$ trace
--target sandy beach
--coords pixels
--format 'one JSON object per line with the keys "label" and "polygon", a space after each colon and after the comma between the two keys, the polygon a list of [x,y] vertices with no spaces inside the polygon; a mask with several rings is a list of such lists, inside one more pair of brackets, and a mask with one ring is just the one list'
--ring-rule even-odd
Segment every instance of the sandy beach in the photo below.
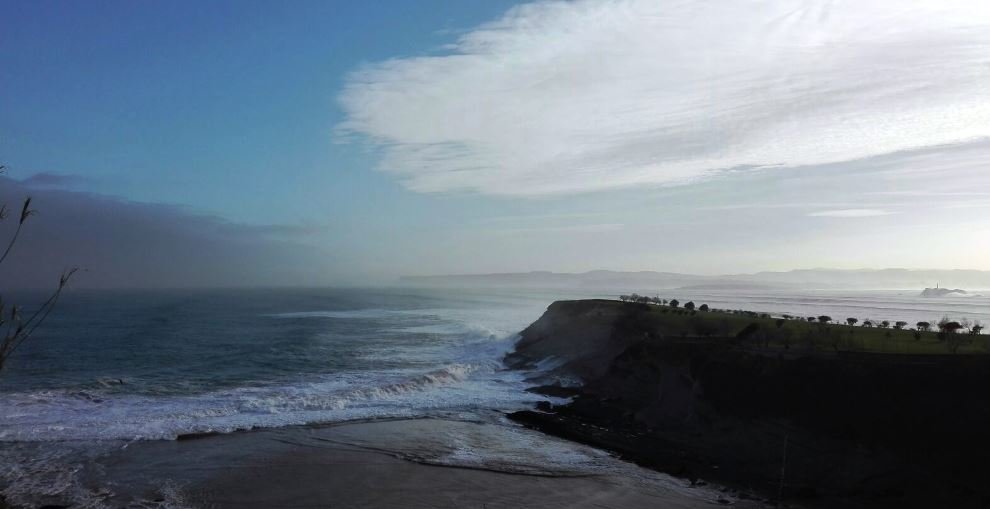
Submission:
{"label": "sandy beach", "polygon": [[[729,494],[710,487],[690,487],[691,483],[621,462],[600,451],[509,425],[439,419],[413,419],[348,423],[323,427],[302,427],[206,436],[173,441],[146,441],[121,445],[92,460],[80,475],[83,489],[104,505],[116,507],[309,508],[318,507],[491,508],[552,507],[613,508],[702,508],[732,503],[736,507],[758,507],[753,502],[736,500]],[[478,445],[495,446],[480,456]]]}

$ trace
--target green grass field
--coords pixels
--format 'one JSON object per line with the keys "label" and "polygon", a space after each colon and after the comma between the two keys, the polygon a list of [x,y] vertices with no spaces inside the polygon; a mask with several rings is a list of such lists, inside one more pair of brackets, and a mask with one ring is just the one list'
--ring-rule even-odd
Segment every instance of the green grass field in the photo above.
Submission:
{"label": "green grass field", "polygon": [[742,311],[716,310],[691,312],[685,309],[649,304],[650,322],[664,337],[735,337],[744,331],[750,332],[741,339],[755,347],[803,351],[864,352],[913,354],[990,354],[990,335],[972,335],[967,331],[946,335],[941,340],[937,331],[915,332],[913,323],[903,330],[876,327],[850,326],[845,323],[845,317],[832,317],[843,323],[824,324],[798,319],[783,319],[762,314]]}

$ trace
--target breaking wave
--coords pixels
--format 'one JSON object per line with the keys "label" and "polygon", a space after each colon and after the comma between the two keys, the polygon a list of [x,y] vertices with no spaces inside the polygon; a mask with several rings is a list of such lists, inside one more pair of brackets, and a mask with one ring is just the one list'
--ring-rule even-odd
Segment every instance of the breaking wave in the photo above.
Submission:
{"label": "breaking wave", "polygon": [[472,406],[515,407],[531,402],[532,396],[520,390],[524,383],[517,374],[501,370],[498,361],[451,365],[421,373],[362,374],[348,373],[309,383],[263,387],[245,387],[196,395],[164,397],[104,393],[100,391],[54,390],[7,394],[0,415],[0,441],[118,440],[174,439],[184,434],[218,432],[222,433],[248,429],[372,418],[427,415],[431,411]]}

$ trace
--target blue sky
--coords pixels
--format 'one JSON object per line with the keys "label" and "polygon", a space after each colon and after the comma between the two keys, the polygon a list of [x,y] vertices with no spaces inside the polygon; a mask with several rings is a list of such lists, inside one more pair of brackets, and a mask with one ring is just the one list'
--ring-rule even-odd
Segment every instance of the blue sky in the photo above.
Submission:
{"label": "blue sky", "polygon": [[106,200],[175,206],[176,222],[194,216],[251,227],[294,228],[293,246],[326,254],[310,279],[327,283],[410,274],[542,270],[675,270],[701,273],[744,272],[818,266],[849,268],[889,266],[990,269],[985,258],[938,241],[922,252],[911,246],[917,236],[985,239],[990,210],[988,78],[990,11],[969,2],[837,2],[776,0],[755,11],[742,1],[725,3],[594,0],[537,3],[435,0],[375,2],[0,2],[0,158],[16,181],[40,174],[72,176],[42,185]]}
{"label": "blue sky", "polygon": [[293,2],[284,6],[267,2],[103,2],[96,4],[65,2],[5,3],[2,42],[4,105],[0,150],[17,176],[43,170],[86,176],[92,189],[137,200],[176,203],[250,222],[305,221],[315,216],[363,206],[368,192],[381,193],[378,207],[404,197],[388,179],[368,171],[371,156],[357,147],[331,144],[332,129],[342,118],[334,98],[347,72],[362,63],[432,51],[452,38],[452,31],[479,23],[505,10],[505,2],[400,2]]}

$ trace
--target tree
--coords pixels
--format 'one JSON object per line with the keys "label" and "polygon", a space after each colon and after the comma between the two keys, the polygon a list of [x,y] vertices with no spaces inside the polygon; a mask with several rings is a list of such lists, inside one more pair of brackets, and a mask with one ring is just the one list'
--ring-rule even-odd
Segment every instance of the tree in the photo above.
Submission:
{"label": "tree", "polygon": [[690,311],[695,309],[695,303],[692,301],[688,301],[684,306],[684,308]]}
{"label": "tree", "polygon": [[902,330],[909,324],[905,321],[898,321],[894,324],[894,328],[898,330]]}
{"label": "tree", "polygon": [[[6,329],[6,333],[0,333],[0,372],[10,357],[37,329],[47,318],[56,305],[69,280],[77,269],[73,268],[62,273],[56,288],[42,304],[30,314],[25,315],[21,306],[5,303],[0,295],[0,331]],[[0,265],[4,262],[15,246],[25,223],[35,212],[31,207],[31,197],[26,197],[21,207],[17,225],[0,258]],[[0,222],[6,220],[9,215],[9,210],[4,203],[0,208]],[[5,168],[0,165],[0,174]]]}
{"label": "tree", "polygon": [[963,325],[958,322],[951,321],[944,323],[940,323],[940,327],[941,331],[939,335],[945,342],[947,347],[951,353],[955,354],[966,340],[964,336],[957,332],[963,328]]}
{"label": "tree", "polygon": [[953,321],[944,323],[940,323],[940,330],[945,333],[950,334],[954,334],[965,327],[961,323]]}
{"label": "tree", "polygon": [[978,324],[972,326],[970,330],[970,334],[975,335],[980,335],[985,326]]}
{"label": "tree", "polygon": [[889,328],[891,322],[887,320],[882,320],[884,321],[880,322],[880,326],[883,328]]}
{"label": "tree", "polygon": [[706,304],[702,304],[699,308],[700,311],[704,312],[708,312],[710,309],[708,305]]}
{"label": "tree", "polygon": [[951,321],[946,315],[937,324],[939,332],[938,332],[937,336],[940,341],[946,341],[946,345],[949,350],[954,353],[958,350],[959,346],[958,336],[957,332],[964,327],[959,322]]}
{"label": "tree", "polygon": [[619,297],[622,302],[625,302],[630,300],[630,296],[628,295],[620,295]]}
{"label": "tree", "polygon": [[669,302],[669,306],[672,307],[677,308],[679,305],[679,301],[675,299],[671,299]]}
{"label": "tree", "polygon": [[938,334],[938,339],[943,340],[947,339],[947,335],[956,332],[963,326],[957,322],[952,321],[946,314],[936,324],[939,331]]}
{"label": "tree", "polygon": [[815,322],[816,320],[816,318],[814,317],[807,317],[807,321],[810,322]]}
{"label": "tree", "polygon": [[863,327],[871,328],[874,327],[874,323],[872,320],[868,319],[863,322]]}
{"label": "tree", "polygon": [[826,324],[830,323],[833,319],[830,316],[824,315],[818,317],[818,322],[822,324]]}
{"label": "tree", "polygon": [[851,318],[847,318],[846,321],[849,326],[854,326],[857,324],[859,320],[856,318],[849,317]]}
{"label": "tree", "polygon": [[931,322],[921,321],[916,324],[916,327],[919,332],[920,331],[925,332],[929,331],[931,327]]}

